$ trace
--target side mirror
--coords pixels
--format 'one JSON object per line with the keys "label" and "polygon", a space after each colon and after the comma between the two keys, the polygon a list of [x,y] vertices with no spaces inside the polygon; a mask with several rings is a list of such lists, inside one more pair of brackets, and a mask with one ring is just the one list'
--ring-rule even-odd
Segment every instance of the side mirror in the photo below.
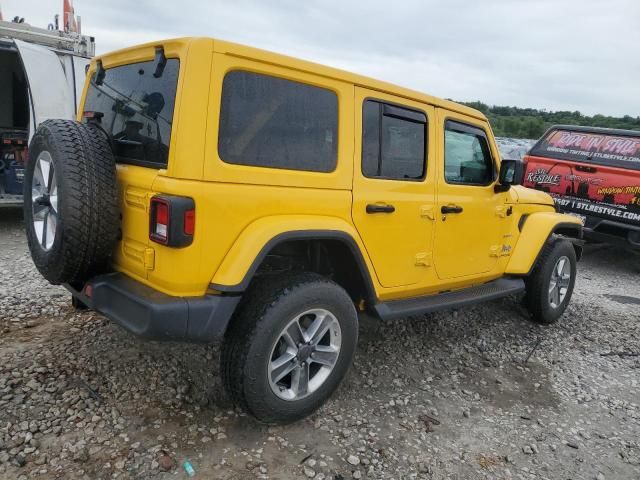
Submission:
{"label": "side mirror", "polygon": [[495,186],[494,189],[496,193],[508,191],[512,185],[521,185],[524,172],[524,166],[521,161],[504,159],[501,163],[500,168],[498,182]]}

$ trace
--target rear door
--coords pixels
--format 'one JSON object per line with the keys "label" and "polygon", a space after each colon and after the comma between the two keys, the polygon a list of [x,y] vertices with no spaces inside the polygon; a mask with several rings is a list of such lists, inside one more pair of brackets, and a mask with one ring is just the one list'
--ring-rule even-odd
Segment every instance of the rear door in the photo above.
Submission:
{"label": "rear door", "polygon": [[56,53],[44,47],[18,40],[13,40],[19,52],[27,81],[29,89],[31,107],[30,138],[40,123],[48,119],[62,118],[69,119],[73,118],[75,114],[75,105],[73,95],[73,90],[69,88],[67,78],[61,62]]}
{"label": "rear door", "polygon": [[435,168],[428,163],[428,158],[433,156],[433,147],[430,141],[434,120],[434,111],[432,107],[363,88],[356,88],[356,138],[362,139],[355,151],[352,217],[374,266],[379,282],[385,287],[395,287],[423,283],[432,270],[432,248],[435,188],[434,184]]}
{"label": "rear door", "polygon": [[572,130],[568,128],[551,128],[525,157],[526,169],[524,180],[525,186],[547,192],[554,196],[557,205],[561,210],[583,217],[596,217],[640,226],[640,133],[612,131],[614,132],[579,130]]}
{"label": "rear door", "polygon": [[149,245],[149,206],[153,183],[159,172],[167,167],[180,63],[178,58],[168,58],[163,69],[159,69],[156,60],[142,61],[105,69],[101,72],[92,72],[81,114],[84,121],[98,123],[110,137],[117,164],[117,174],[120,208],[122,215],[122,238],[115,255],[115,264],[129,273],[146,279],[148,271],[154,268],[154,251]]}

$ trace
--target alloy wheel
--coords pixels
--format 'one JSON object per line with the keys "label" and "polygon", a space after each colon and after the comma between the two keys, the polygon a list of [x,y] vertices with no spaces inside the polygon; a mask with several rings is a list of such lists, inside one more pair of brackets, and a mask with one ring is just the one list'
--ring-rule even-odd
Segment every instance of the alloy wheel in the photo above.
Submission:
{"label": "alloy wheel", "polygon": [[58,192],[57,183],[55,177],[55,168],[49,151],[43,151],[37,156],[31,188],[32,202],[32,217],[34,230],[38,241],[43,250],[48,251],[52,246],[54,242],[58,223]]}
{"label": "alloy wheel", "polygon": [[569,258],[566,256],[561,256],[557,261],[552,270],[549,287],[549,303],[552,308],[558,308],[564,300],[567,294],[571,279],[571,264]]}
{"label": "alloy wheel", "polygon": [[299,400],[311,394],[323,385],[329,377],[337,362],[340,352],[342,337],[340,325],[336,317],[329,311],[325,309],[311,309],[293,318],[279,335],[272,350],[268,369],[269,381],[271,388],[275,395],[284,400],[291,401]]}

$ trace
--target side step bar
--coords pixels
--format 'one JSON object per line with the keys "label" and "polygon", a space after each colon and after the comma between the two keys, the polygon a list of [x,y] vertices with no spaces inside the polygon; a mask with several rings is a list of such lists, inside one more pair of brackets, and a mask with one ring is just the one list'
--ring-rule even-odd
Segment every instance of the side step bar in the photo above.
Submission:
{"label": "side step bar", "polygon": [[446,309],[466,306],[524,292],[525,288],[524,280],[519,278],[502,278],[487,283],[469,288],[432,295],[379,303],[374,306],[375,311],[381,319],[394,319],[412,315],[428,313]]}

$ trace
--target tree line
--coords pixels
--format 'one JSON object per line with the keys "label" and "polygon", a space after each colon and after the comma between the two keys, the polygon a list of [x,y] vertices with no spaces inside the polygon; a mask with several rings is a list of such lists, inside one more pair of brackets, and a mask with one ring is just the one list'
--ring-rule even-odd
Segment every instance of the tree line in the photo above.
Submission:
{"label": "tree line", "polygon": [[479,101],[473,102],[459,102],[481,111],[486,115],[490,122],[495,135],[506,137],[536,139],[540,137],[548,127],[557,124],[563,124],[634,130],[640,130],[640,116],[634,117],[627,115],[620,117],[615,117],[598,114],[591,116],[584,115],[577,111],[548,111],[544,109],[523,108],[508,106],[490,106]]}

